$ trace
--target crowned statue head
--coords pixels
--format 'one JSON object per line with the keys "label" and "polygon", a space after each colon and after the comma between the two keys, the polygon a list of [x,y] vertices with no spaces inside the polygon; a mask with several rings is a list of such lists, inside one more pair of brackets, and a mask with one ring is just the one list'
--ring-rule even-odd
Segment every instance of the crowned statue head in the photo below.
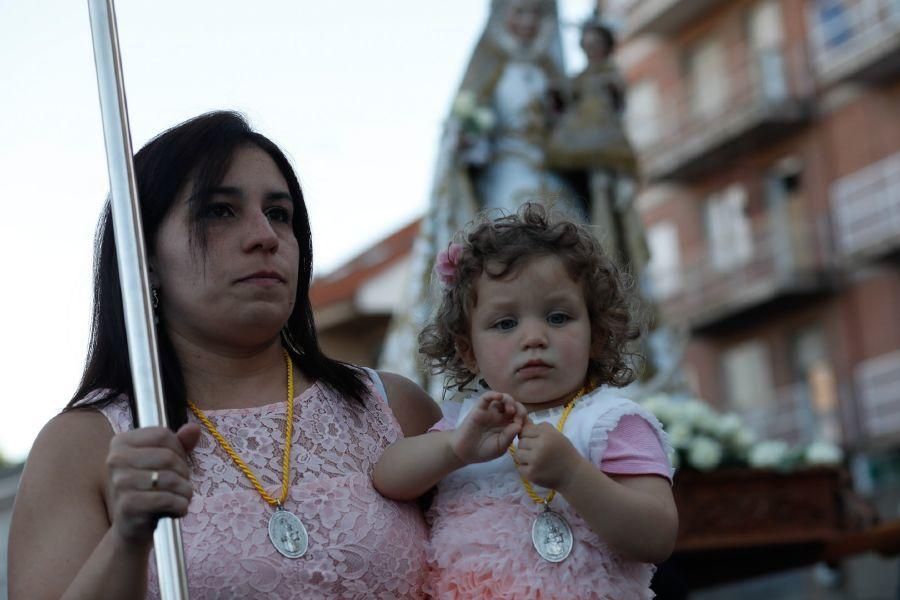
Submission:
{"label": "crowned statue head", "polygon": [[504,16],[506,29],[518,42],[524,46],[530,45],[538,35],[547,8],[542,0],[510,0],[507,5]]}
{"label": "crowned statue head", "polygon": [[555,0],[492,0],[489,34],[512,55],[536,56],[557,51],[553,47],[558,41],[558,32],[557,9]]}
{"label": "crowned statue head", "polygon": [[615,47],[615,37],[611,25],[602,17],[600,12],[596,10],[581,24],[580,44],[590,64],[601,63],[609,59]]}

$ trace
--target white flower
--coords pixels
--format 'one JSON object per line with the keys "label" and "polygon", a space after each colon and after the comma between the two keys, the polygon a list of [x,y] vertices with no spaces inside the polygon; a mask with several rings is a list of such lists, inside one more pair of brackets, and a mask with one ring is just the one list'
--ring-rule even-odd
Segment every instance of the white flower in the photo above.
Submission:
{"label": "white flower", "polygon": [[695,421],[696,428],[715,437],[720,437],[720,427],[721,417],[711,410],[698,412]]}
{"label": "white flower", "polygon": [[753,431],[745,427],[741,427],[732,435],[731,439],[733,446],[739,450],[744,451],[748,450],[756,441],[756,436]]}
{"label": "white flower", "polygon": [[698,436],[692,443],[688,452],[688,462],[694,467],[700,470],[711,470],[718,466],[721,460],[723,451],[721,445],[716,441],[710,438],[703,436]]}
{"label": "white flower", "polygon": [[725,438],[733,438],[741,429],[741,421],[739,416],[734,413],[727,413],[720,418],[717,423],[717,432],[720,437]]}
{"label": "white flower", "polygon": [[715,415],[709,405],[699,400],[691,400],[682,404],[679,417],[689,423],[699,427],[706,426],[715,419]]}
{"label": "white flower", "polygon": [[757,444],[751,449],[749,457],[749,462],[751,466],[759,468],[771,468],[780,465],[786,457],[789,448],[785,442],[778,440],[766,440]]}
{"label": "white flower", "polygon": [[474,110],[473,118],[475,123],[481,131],[488,131],[492,129],[496,121],[494,113],[488,108],[480,107]]}
{"label": "white flower", "polygon": [[662,395],[658,394],[645,399],[642,403],[645,408],[656,416],[663,424],[667,424],[672,421],[671,406],[673,402]]}
{"label": "white flower", "polygon": [[476,97],[474,93],[467,90],[465,90],[460,92],[454,102],[452,112],[459,117],[467,117],[471,115],[476,108]]}
{"label": "white flower", "polygon": [[670,426],[667,430],[670,442],[674,448],[685,449],[690,445],[693,434],[691,427],[687,423],[677,422]]}
{"label": "white flower", "polygon": [[810,444],[806,449],[804,455],[804,459],[807,464],[814,465],[828,465],[837,464],[841,462],[843,458],[843,453],[841,449],[832,443],[823,441],[817,441]]}

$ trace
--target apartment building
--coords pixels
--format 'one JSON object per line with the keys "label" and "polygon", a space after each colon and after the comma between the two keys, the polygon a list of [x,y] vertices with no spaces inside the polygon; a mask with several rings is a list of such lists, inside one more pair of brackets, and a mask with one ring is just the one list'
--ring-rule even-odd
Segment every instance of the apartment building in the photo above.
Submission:
{"label": "apartment building", "polygon": [[794,440],[825,438],[866,453],[900,449],[900,0],[642,0],[625,4],[618,59],[630,86],[627,123],[641,158],[646,184],[639,198],[654,259],[649,268],[652,292],[669,321],[688,327],[692,336],[686,357],[686,372],[701,396],[723,408],[743,413],[762,434]]}

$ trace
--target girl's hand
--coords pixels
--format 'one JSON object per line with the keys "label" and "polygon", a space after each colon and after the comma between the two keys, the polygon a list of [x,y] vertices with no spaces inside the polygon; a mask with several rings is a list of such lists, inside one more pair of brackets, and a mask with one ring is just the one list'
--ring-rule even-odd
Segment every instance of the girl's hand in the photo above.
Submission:
{"label": "girl's hand", "polygon": [[549,489],[559,489],[583,459],[567,437],[549,423],[534,424],[526,418],[525,423],[519,436],[519,440],[515,455],[515,459],[520,475],[531,482]]}
{"label": "girl's hand", "polygon": [[193,422],[181,426],[177,434],[164,427],[150,427],[119,433],[111,439],[107,462],[112,510],[112,529],[125,541],[140,544],[150,543],[158,520],[161,516],[181,517],[187,514],[188,505],[192,495],[187,457],[199,440],[201,428]]}
{"label": "girl's hand", "polygon": [[509,395],[496,392],[486,392],[479,400],[477,404],[453,433],[451,439],[451,448],[455,455],[465,464],[489,461],[503,455],[521,429],[526,418],[526,409],[522,404],[515,401]]}

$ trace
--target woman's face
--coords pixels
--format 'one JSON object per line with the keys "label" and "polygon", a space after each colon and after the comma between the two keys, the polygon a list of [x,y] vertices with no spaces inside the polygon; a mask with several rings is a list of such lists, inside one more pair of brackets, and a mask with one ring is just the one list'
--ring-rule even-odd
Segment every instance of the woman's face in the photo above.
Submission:
{"label": "woman's face", "polygon": [[542,15],[541,7],[539,2],[535,0],[514,0],[509,7],[506,16],[506,25],[509,32],[523,44],[530,44],[536,37],[539,31]]}
{"label": "woman's face", "polygon": [[157,232],[151,264],[151,279],[159,288],[161,322],[173,338],[183,338],[200,345],[230,347],[264,345],[276,338],[293,310],[297,286],[299,247],[292,228],[294,207],[286,181],[269,155],[258,147],[249,145],[236,149],[227,173],[199,214],[206,228],[208,243],[206,253],[191,243],[191,215],[188,203],[192,182],[185,185]]}

